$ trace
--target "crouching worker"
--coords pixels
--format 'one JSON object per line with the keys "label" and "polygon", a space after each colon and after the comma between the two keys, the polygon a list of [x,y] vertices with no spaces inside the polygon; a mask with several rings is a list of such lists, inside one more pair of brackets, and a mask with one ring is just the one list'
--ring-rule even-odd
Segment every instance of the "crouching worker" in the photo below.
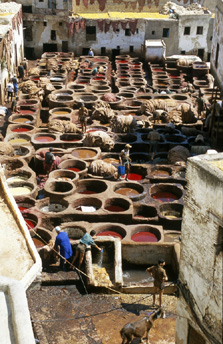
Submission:
{"label": "crouching worker", "polygon": [[51,146],[49,149],[49,152],[46,152],[45,155],[44,166],[44,170],[47,175],[53,170],[53,164],[55,160],[55,157],[53,153],[51,152],[53,152],[53,148]]}
{"label": "crouching worker", "polygon": [[90,233],[91,234],[85,233],[84,235],[81,239],[80,242],[77,247],[75,256],[74,257],[72,261],[72,264],[74,264],[79,255],[79,259],[78,268],[79,270],[82,264],[87,246],[92,246],[96,247],[100,252],[101,250],[101,248],[100,248],[95,244],[94,239],[96,233],[93,229]]}
{"label": "crouching worker", "polygon": [[62,231],[60,227],[56,225],[55,229],[57,233],[57,235],[55,243],[55,249],[58,250],[58,245],[60,248],[60,255],[63,257],[60,257],[60,267],[64,272],[65,270],[66,272],[67,266],[65,259],[71,261],[73,253],[69,238],[67,233]]}
{"label": "crouching worker", "polygon": [[164,269],[165,262],[162,258],[161,260],[159,260],[157,265],[147,268],[146,270],[154,279],[154,283],[155,291],[153,295],[153,306],[155,306],[155,304],[156,294],[159,293],[159,305],[161,308],[162,302],[162,297],[164,290],[164,281],[167,281],[168,279],[166,273],[166,272]]}

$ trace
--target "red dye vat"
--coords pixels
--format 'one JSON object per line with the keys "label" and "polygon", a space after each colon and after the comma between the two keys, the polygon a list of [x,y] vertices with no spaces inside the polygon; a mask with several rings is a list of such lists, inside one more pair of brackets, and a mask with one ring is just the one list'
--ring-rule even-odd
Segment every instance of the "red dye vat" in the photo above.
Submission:
{"label": "red dye vat", "polygon": [[35,77],[33,78],[32,79],[32,80],[37,81],[41,80],[40,79],[39,77]]}
{"label": "red dye vat", "polygon": [[35,138],[36,141],[41,142],[50,142],[54,141],[54,138],[49,136],[39,136]]}
{"label": "red dye vat", "polygon": [[97,193],[97,192],[89,190],[85,190],[77,193],[82,194],[93,194]]}
{"label": "red dye vat", "polygon": [[28,110],[22,109],[20,110],[20,114],[24,114],[29,115],[27,114],[32,114],[36,111],[32,110]]}
{"label": "red dye vat", "polygon": [[105,78],[101,77],[94,77],[93,80],[103,80]]}
{"label": "red dye vat", "polygon": [[122,60],[119,61],[118,59],[117,63],[128,63],[128,61]]}
{"label": "red dye vat", "polygon": [[163,72],[163,69],[153,69],[153,71],[159,72]]}
{"label": "red dye vat", "polygon": [[113,237],[122,239],[122,236],[118,233],[114,231],[104,231],[99,233],[98,232],[97,236],[111,236]]}
{"label": "red dye vat", "polygon": [[69,170],[76,172],[79,172],[81,170],[79,168],[71,167],[66,169]]}
{"label": "red dye vat", "polygon": [[26,224],[29,230],[34,228],[36,225],[36,223],[35,222],[31,220],[25,219]]}
{"label": "red dye vat", "polygon": [[149,232],[137,232],[139,233],[135,233],[131,238],[133,241],[138,242],[157,242],[158,240],[157,238],[153,233]]}
{"label": "red dye vat", "polygon": [[122,212],[126,210],[122,207],[118,206],[107,206],[105,209],[111,212]]}
{"label": "red dye vat", "polygon": [[20,211],[21,212],[27,209],[28,208],[20,206],[18,207]]}
{"label": "red dye vat", "polygon": [[133,173],[129,173],[128,175],[128,179],[131,180],[142,180],[143,179],[142,175],[137,174]]}
{"label": "red dye vat", "polygon": [[172,202],[178,199],[178,198],[175,194],[168,192],[157,192],[152,195],[152,198],[156,199],[160,202]]}
{"label": "red dye vat", "polygon": [[179,78],[179,76],[174,75],[170,75],[171,78]]}
{"label": "red dye vat", "polygon": [[11,131],[13,132],[25,132],[30,131],[30,129],[21,127],[22,128],[16,128]]}

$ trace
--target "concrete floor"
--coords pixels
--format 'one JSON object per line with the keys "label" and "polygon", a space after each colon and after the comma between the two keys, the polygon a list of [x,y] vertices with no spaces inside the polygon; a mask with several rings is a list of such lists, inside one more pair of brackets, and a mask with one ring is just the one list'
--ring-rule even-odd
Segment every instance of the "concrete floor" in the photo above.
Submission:
{"label": "concrete floor", "polygon": [[[120,330],[126,323],[138,320],[155,309],[151,306],[152,302],[152,295],[140,295],[118,294],[109,295],[101,294],[83,294],[81,289],[78,285],[60,286],[42,286],[40,290],[31,290],[27,292],[29,307],[35,333],[35,337],[39,339],[41,344],[116,344],[121,343]],[[150,332],[149,339],[149,344],[170,344],[175,343],[176,309],[177,298],[173,296],[164,295],[164,302],[166,314],[166,319],[156,319],[154,326]],[[140,343],[138,339],[133,339],[132,344]]]}

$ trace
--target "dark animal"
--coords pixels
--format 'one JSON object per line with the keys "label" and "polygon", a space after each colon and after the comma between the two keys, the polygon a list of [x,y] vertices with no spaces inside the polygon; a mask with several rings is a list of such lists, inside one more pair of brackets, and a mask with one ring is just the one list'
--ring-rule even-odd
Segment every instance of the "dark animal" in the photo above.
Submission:
{"label": "dark animal", "polygon": [[122,344],[130,344],[134,336],[135,337],[140,338],[140,342],[142,343],[143,341],[142,339],[146,332],[146,341],[148,344],[148,340],[149,332],[151,329],[155,320],[158,318],[164,317],[164,312],[162,308],[160,308],[148,317],[144,317],[144,318],[135,322],[129,323],[128,323],[121,329],[120,333],[123,340],[122,339]]}

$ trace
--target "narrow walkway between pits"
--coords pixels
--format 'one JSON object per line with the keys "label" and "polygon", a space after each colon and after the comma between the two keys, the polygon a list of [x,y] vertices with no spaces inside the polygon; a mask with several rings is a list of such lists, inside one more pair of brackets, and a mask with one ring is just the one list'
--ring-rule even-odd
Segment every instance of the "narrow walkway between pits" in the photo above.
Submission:
{"label": "narrow walkway between pits", "polygon": [[[126,323],[138,320],[155,310],[152,306],[152,295],[131,295],[123,294],[118,296],[116,295],[92,294],[84,295],[79,291],[75,285],[69,286],[54,286],[42,287],[40,291],[28,291],[27,295],[34,331],[41,344],[121,344],[120,330]],[[166,313],[166,318],[156,320],[154,326],[150,332],[149,339],[150,344],[175,344],[176,310],[177,298],[173,296],[164,295],[164,302]],[[132,343],[137,344],[139,341],[135,338]]]}

